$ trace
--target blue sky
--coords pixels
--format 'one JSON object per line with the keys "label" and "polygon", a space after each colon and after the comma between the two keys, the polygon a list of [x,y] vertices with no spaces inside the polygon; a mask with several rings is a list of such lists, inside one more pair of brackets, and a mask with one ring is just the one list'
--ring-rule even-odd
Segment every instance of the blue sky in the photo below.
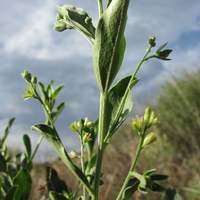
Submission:
{"label": "blue sky", "polygon": [[[14,116],[17,118],[12,137],[10,137],[10,144],[18,144],[20,134],[30,131],[29,127],[33,124],[39,122],[43,119],[40,108],[35,102],[25,102],[21,99],[24,88],[24,83],[19,73],[26,69],[37,75],[44,82],[53,79],[59,84],[64,82],[65,88],[60,99],[66,101],[66,109],[59,121],[57,125],[62,136],[66,138],[66,142],[70,148],[76,148],[77,144],[74,140],[74,136],[69,136],[68,124],[74,120],[87,116],[91,119],[95,119],[98,111],[98,91],[95,80],[93,76],[91,56],[91,47],[83,37],[74,31],[69,31],[62,33],[58,33],[53,30],[53,26],[56,14],[56,5],[65,4],[72,4],[84,8],[93,18],[95,24],[97,20],[97,5],[95,0],[33,0],[2,0],[0,10],[0,24],[1,28],[0,37],[0,90],[1,94],[0,103],[1,107],[0,114],[0,120],[1,128],[8,118]],[[154,98],[154,94],[158,93],[160,87],[166,80],[170,78],[170,74],[179,75],[185,70],[194,70],[198,68],[200,55],[200,0],[194,0],[189,1],[183,0],[170,0],[166,1],[154,0],[132,0],[129,10],[129,15],[126,32],[127,44],[126,58],[122,67],[121,76],[132,72],[140,57],[142,56],[147,43],[147,38],[151,35],[155,35],[160,43],[169,42],[169,47],[174,49],[171,62],[162,62],[154,60],[143,66],[140,74],[141,82],[133,92],[135,99],[135,106],[141,107],[144,103],[151,103]],[[36,138],[35,134],[31,133],[32,137]]]}

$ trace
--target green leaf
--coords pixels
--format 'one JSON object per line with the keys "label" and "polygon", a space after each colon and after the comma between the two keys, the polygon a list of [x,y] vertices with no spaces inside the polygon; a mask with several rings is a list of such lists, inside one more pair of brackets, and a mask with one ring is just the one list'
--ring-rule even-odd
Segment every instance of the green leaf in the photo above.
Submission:
{"label": "green leaf", "polygon": [[0,152],[0,172],[5,172],[7,170],[7,166],[6,161],[3,155],[2,156],[2,152]]}
{"label": "green leaf", "polygon": [[57,20],[55,25],[55,29],[58,31],[63,31],[66,29],[71,29],[71,28],[75,29],[80,32],[85,36],[91,40],[93,40],[95,36],[95,29],[92,23],[92,19],[91,18],[82,8],[78,8],[74,6],[69,5],[66,5],[58,7],[58,15]]}
{"label": "green leaf", "polygon": [[[111,88],[108,94],[108,106],[109,110],[107,114],[108,115],[109,125],[109,137],[113,136],[112,135],[119,127],[124,121],[132,109],[133,104],[132,102],[131,89],[137,82],[136,78],[130,85],[131,76],[128,76],[122,79],[114,85],[112,89]],[[130,86],[130,91],[126,94],[125,95],[128,86]]]}
{"label": "green leaf", "polygon": [[44,100],[48,99],[48,94],[46,90],[45,85],[41,82],[38,83],[40,91],[43,97],[43,101]]}
{"label": "green leaf", "polygon": [[55,112],[54,111],[54,116],[53,117],[55,122],[59,116],[63,111],[65,107],[65,103],[63,101],[62,103],[58,105],[56,109],[58,110]]}
{"label": "green leaf", "polygon": [[167,46],[168,42],[165,43],[158,48],[156,52],[157,53],[161,51]]}
{"label": "green leaf", "polygon": [[33,130],[42,134],[46,139],[54,148],[57,153],[62,160],[72,173],[85,185],[87,189],[91,191],[90,186],[87,179],[80,169],[74,164],[66,151],[63,144],[62,143],[55,128],[53,128],[45,124],[37,124],[32,127]]}
{"label": "green leaf", "polygon": [[11,128],[15,120],[15,118],[11,118],[8,122],[8,124],[4,131],[2,139],[0,141],[0,146],[1,148],[4,144],[7,138]]}
{"label": "green leaf", "polygon": [[97,81],[99,86],[102,91],[107,91],[111,85],[119,70],[122,63],[125,51],[126,45],[124,34],[124,30],[126,25],[128,5],[129,5],[129,0],[112,0],[109,6],[105,11],[99,21],[95,35],[95,39],[93,49],[93,65]]}
{"label": "green leaf", "polygon": [[133,195],[137,190],[138,189],[139,181],[135,178],[131,178],[128,183],[124,192],[123,191],[122,200],[130,200]]}
{"label": "green leaf", "polygon": [[69,191],[64,181],[61,180],[58,175],[56,171],[52,168],[49,168],[48,166],[48,170],[47,175],[48,173],[47,179],[47,183],[48,189],[49,191],[53,191],[58,193],[69,192]]}
{"label": "green leaf", "polygon": [[23,200],[28,199],[31,191],[32,181],[31,177],[28,171],[29,170],[23,169],[20,171],[19,171],[14,179],[14,185],[17,186],[17,189],[15,193],[14,198],[13,200]]}
{"label": "green leaf", "polygon": [[12,186],[7,193],[4,200],[15,200],[15,194],[17,190],[18,187],[16,186]]}
{"label": "green leaf", "polygon": [[150,176],[151,178],[151,180],[156,181],[160,181],[168,179],[168,176],[167,175],[159,174],[154,174]]}
{"label": "green leaf", "polygon": [[31,83],[32,77],[31,73],[27,72],[29,71],[24,70],[21,74],[22,78],[24,79],[29,83]]}
{"label": "green leaf", "polygon": [[32,153],[32,150],[30,138],[29,136],[25,134],[23,137],[24,147],[25,145],[26,153],[27,157],[30,158]]}
{"label": "green leaf", "polygon": [[157,183],[156,182],[152,182],[152,183],[148,185],[149,189],[154,192],[161,192],[165,191],[165,188]]}
{"label": "green leaf", "polygon": [[23,96],[24,100],[28,100],[34,97],[35,93],[34,89],[31,84],[28,83],[27,85]]}
{"label": "green leaf", "polygon": [[59,94],[64,87],[65,86],[61,85],[57,87],[53,92],[51,96],[52,99],[56,99]]}

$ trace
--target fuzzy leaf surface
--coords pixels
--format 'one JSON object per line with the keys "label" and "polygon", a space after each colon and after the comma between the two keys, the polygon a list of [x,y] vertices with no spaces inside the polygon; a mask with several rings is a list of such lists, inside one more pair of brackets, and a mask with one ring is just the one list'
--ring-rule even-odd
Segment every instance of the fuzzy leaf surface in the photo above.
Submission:
{"label": "fuzzy leaf surface", "polygon": [[125,51],[126,45],[124,34],[127,18],[127,13],[129,2],[129,0],[112,0],[100,19],[97,27],[95,35],[95,39],[93,49],[93,65],[97,81],[99,86],[102,91],[107,91],[111,85],[119,70],[122,63]]}

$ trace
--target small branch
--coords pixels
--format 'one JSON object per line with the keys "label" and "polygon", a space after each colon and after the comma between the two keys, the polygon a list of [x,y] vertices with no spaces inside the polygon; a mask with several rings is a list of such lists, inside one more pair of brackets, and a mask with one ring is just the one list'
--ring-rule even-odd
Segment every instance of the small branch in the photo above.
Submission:
{"label": "small branch", "polygon": [[[145,55],[143,57],[137,66],[134,72],[131,77],[128,85],[126,89],[125,93],[119,106],[119,108],[117,112],[116,117],[113,123],[114,127],[118,121],[119,117],[120,119],[121,113],[122,113],[124,108],[123,106],[126,100],[131,89],[132,82],[133,82],[137,75],[140,69],[144,62],[145,62],[151,58],[148,58],[148,56],[151,51],[151,47],[152,49],[151,45],[146,51]],[[110,135],[110,129],[104,141],[106,143],[107,143],[107,139],[109,139]]]}
{"label": "small branch", "polygon": [[144,139],[144,137],[141,137],[139,143],[138,142],[136,153],[135,158],[134,158],[130,168],[127,176],[124,182],[118,195],[116,199],[116,200],[120,200],[123,193],[129,181],[130,177],[130,173],[135,170],[136,165],[138,160],[139,159],[142,148],[143,143]]}

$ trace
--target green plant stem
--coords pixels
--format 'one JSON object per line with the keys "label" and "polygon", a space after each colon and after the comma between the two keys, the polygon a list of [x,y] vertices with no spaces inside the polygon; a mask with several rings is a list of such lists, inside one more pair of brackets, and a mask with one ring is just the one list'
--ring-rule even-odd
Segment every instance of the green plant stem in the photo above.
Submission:
{"label": "green plant stem", "polygon": [[137,147],[135,158],[134,158],[130,168],[127,176],[124,182],[118,195],[116,199],[116,200],[120,200],[123,193],[129,181],[130,177],[130,173],[134,171],[138,160],[139,159],[142,148],[142,147],[144,140],[144,136],[141,136],[138,144]]}
{"label": "green plant stem", "polygon": [[[84,159],[84,145],[82,139],[82,132],[80,138],[81,153],[81,162],[82,172],[85,174]],[[83,187],[83,200],[86,200],[86,192],[84,184]]]}
{"label": "green plant stem", "polygon": [[95,196],[95,200],[98,200],[99,187],[101,172],[102,161],[103,157],[104,147],[104,138],[107,131],[107,120],[106,116],[107,110],[107,94],[105,93],[106,94],[101,93],[100,95],[100,99],[99,116],[98,134],[98,146],[97,157],[96,168],[95,179],[94,188]]}
{"label": "green plant stem", "polygon": [[[45,104],[38,93],[36,89],[34,89],[35,97],[41,104],[43,108],[44,112],[46,116],[47,124],[51,125],[53,128],[54,123],[52,119],[51,114],[50,114],[48,109],[47,108]],[[34,86],[31,82],[33,89],[34,87]]]}
{"label": "green plant stem", "polygon": [[102,0],[98,0],[98,5],[99,17],[101,17],[103,13],[103,4]]}
{"label": "green plant stem", "polygon": [[[113,123],[113,126],[117,126],[115,125],[117,124],[120,117],[123,111],[125,102],[131,89],[131,86],[134,80],[135,80],[138,73],[140,69],[144,62],[145,62],[149,59],[148,56],[151,51],[151,47],[152,49],[151,45],[146,51],[145,55],[143,57],[138,64],[134,72],[131,77],[128,85],[126,89],[125,93],[119,106],[119,108],[116,115],[115,119]],[[112,130],[109,130],[109,132],[106,137],[105,139],[105,143],[107,143],[107,139],[108,140],[110,136],[110,132],[112,132]]]}

